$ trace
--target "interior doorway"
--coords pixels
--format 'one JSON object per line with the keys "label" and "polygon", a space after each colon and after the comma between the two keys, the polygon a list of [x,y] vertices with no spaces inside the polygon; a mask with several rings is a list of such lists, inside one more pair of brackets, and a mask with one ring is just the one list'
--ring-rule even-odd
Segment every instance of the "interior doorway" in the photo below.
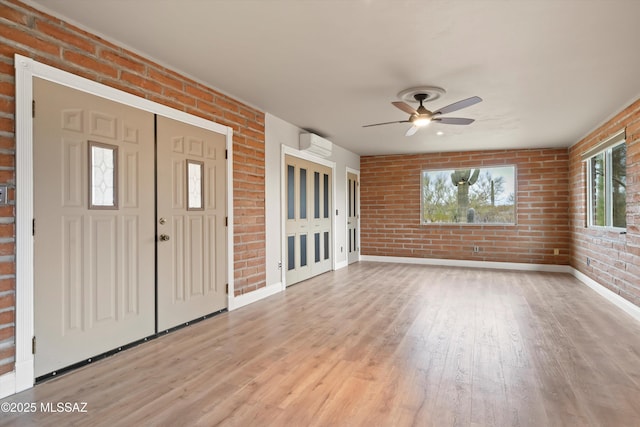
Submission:
{"label": "interior doorway", "polygon": [[360,229],[359,225],[360,217],[359,209],[360,201],[360,193],[359,172],[354,170],[347,169],[347,225],[347,260],[349,264],[359,261],[360,255]]}
{"label": "interior doorway", "polygon": [[286,285],[289,286],[314,276],[331,270],[333,263],[332,203],[333,171],[330,167],[291,155],[285,155],[285,231],[285,260],[284,264]]}

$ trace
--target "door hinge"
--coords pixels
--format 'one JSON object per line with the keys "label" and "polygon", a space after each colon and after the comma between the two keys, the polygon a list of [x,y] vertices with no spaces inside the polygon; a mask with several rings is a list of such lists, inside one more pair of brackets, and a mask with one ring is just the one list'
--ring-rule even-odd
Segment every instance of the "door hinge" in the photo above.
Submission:
{"label": "door hinge", "polygon": [[36,338],[37,337],[33,336],[32,341],[32,354],[35,354],[36,352]]}
{"label": "door hinge", "polygon": [[228,159],[228,151],[229,150],[225,149],[225,159]]}
{"label": "door hinge", "polygon": [[226,294],[230,293],[229,292],[229,286],[227,282],[225,289]]}
{"label": "door hinge", "polygon": [[32,118],[35,118],[36,112],[36,101],[34,100],[32,100]]}
{"label": "door hinge", "polygon": [[228,227],[228,217],[225,217],[225,227]]}
{"label": "door hinge", "polygon": [[35,219],[36,218],[32,219],[32,236],[35,236],[35,230],[36,224]]}

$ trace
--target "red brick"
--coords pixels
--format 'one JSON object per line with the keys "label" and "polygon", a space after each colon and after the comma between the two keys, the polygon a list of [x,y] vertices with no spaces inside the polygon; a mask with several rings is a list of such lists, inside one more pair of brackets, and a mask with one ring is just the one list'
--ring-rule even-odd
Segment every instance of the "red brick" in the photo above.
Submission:
{"label": "red brick", "polygon": [[27,15],[9,6],[4,4],[0,4],[0,16],[9,21],[22,25],[28,25],[28,19]]}
{"label": "red brick", "polygon": [[139,73],[143,73],[146,69],[145,65],[137,61],[133,60],[129,57],[125,56],[110,50],[102,50],[100,53],[100,57],[106,60],[111,63],[116,64],[120,67],[132,72]]}
{"label": "red brick", "polygon": [[46,41],[24,32],[15,30],[16,28],[0,25],[0,37],[5,38],[21,45],[52,55],[59,55],[60,49],[53,41]]}
{"label": "red brick", "polygon": [[15,299],[13,294],[7,294],[9,295],[0,296],[0,310],[7,308],[13,307],[15,304]]}
{"label": "red brick", "polygon": [[196,99],[201,100],[208,102],[213,102],[215,96],[210,92],[201,88],[189,85],[186,85],[186,93],[195,97]]}
{"label": "red brick", "polygon": [[162,89],[162,85],[153,80],[142,77],[136,74],[131,73],[126,71],[122,71],[120,77],[122,81],[129,83],[135,86],[139,89],[156,93],[161,93]]}
{"label": "red brick", "polygon": [[78,66],[97,72],[98,74],[113,78],[117,77],[118,73],[116,68],[104,62],[96,60],[94,57],[72,51],[66,50],[64,53],[64,59]]}
{"label": "red brick", "polygon": [[2,117],[0,117],[0,131],[9,132],[13,133],[14,131],[14,120],[10,118]]}
{"label": "red brick", "polygon": [[0,341],[1,341],[14,337],[14,327],[10,326],[6,327],[0,327]]}
{"label": "red brick", "polygon": [[0,167],[13,167],[14,165],[14,156],[10,154],[6,154],[0,153]]}
{"label": "red brick", "polygon": [[223,109],[228,110],[233,112],[237,112],[239,111],[239,107],[238,103],[232,100],[227,97],[217,97],[215,100],[215,104],[219,106]]}
{"label": "red brick", "polygon": [[166,74],[159,71],[154,68],[150,68],[148,71],[148,75],[150,79],[154,80],[166,87],[171,87],[177,90],[183,90],[183,82],[175,78],[171,77]]}
{"label": "red brick", "polygon": [[78,36],[77,34],[69,31],[56,25],[53,25],[49,22],[37,20],[36,25],[36,29],[54,38],[58,41],[66,43],[92,54],[95,53],[95,44],[83,37]]}
{"label": "red brick", "polygon": [[185,93],[181,91],[177,91],[170,88],[163,88],[163,95],[167,97],[171,98],[185,105],[192,107],[196,105],[196,99],[189,95],[185,95]]}
{"label": "red brick", "polygon": [[15,254],[15,244],[13,243],[0,243],[0,256],[13,255]]}
{"label": "red brick", "polygon": [[11,275],[15,274],[15,264],[12,262],[3,262],[1,263],[0,264],[0,275]]}
{"label": "red brick", "polygon": [[3,292],[15,290],[15,279],[13,278],[6,278],[4,279],[0,279],[0,292]]}
{"label": "red brick", "polygon": [[[15,314],[14,310],[10,310],[6,311],[0,312],[0,325],[7,325],[13,323],[15,323]],[[2,357],[0,357],[1,361]]]}
{"label": "red brick", "polygon": [[208,102],[201,100],[197,102],[197,107],[201,110],[213,116],[217,117],[221,117],[223,113],[221,109],[219,107],[212,104]]}
{"label": "red brick", "polygon": [[12,116],[15,112],[15,103],[13,99],[0,99],[0,112],[2,112],[6,114],[12,114]]}

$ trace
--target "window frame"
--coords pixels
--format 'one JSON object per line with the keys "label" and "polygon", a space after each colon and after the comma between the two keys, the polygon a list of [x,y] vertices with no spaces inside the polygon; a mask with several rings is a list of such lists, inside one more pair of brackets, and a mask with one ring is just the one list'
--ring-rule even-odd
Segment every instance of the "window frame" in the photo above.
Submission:
{"label": "window frame", "polygon": [[[626,232],[626,218],[625,221],[625,227],[613,226],[613,150],[622,145],[626,145],[626,139],[625,128],[614,134],[583,154],[582,159],[585,164],[586,174],[586,228],[591,228],[608,230],[622,232]],[[604,174],[604,206],[605,211],[604,216],[604,225],[594,224],[593,211],[594,204],[593,195],[594,195],[593,182],[592,163],[596,157],[603,154]],[[625,155],[625,177],[626,175],[626,153]],[[626,214],[626,199],[625,201],[625,216]]]}
{"label": "window frame", "polygon": [[[87,162],[88,182],[88,210],[119,210],[119,146],[91,140],[87,140],[87,144],[88,164]],[[113,167],[112,175],[113,183],[113,187],[112,204],[108,205],[94,203],[94,175],[93,150],[94,148],[111,151],[112,155]]]}
{"label": "window frame", "polygon": [[[485,165],[474,167],[466,167],[461,168],[457,167],[439,168],[429,169],[431,168],[421,169],[420,174],[420,226],[454,226],[509,227],[518,226],[518,165],[514,163],[507,164]],[[513,210],[513,222],[431,222],[425,221],[424,215],[425,201],[423,192],[424,174],[432,172],[454,171],[458,169],[480,169],[480,174],[485,170],[497,168],[512,168],[513,172],[513,195],[514,199]]]}

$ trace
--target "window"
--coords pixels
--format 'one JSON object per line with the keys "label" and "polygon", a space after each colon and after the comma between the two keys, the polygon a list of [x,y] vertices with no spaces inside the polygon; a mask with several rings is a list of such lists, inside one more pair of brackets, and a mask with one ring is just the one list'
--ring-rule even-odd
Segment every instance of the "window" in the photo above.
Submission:
{"label": "window", "polygon": [[466,224],[515,224],[516,186],[515,182],[516,172],[515,166],[502,166],[498,167],[442,170],[423,170],[421,177],[421,224],[445,223]]}
{"label": "window", "polygon": [[626,152],[625,133],[622,131],[613,136],[583,155],[587,168],[587,226],[597,226],[619,228],[626,228]]}
{"label": "window", "polygon": [[204,163],[187,159],[187,210],[202,210],[204,205],[203,200],[203,171]]}
{"label": "window", "polygon": [[89,209],[118,209],[118,147],[113,145],[99,143],[89,140]]}

